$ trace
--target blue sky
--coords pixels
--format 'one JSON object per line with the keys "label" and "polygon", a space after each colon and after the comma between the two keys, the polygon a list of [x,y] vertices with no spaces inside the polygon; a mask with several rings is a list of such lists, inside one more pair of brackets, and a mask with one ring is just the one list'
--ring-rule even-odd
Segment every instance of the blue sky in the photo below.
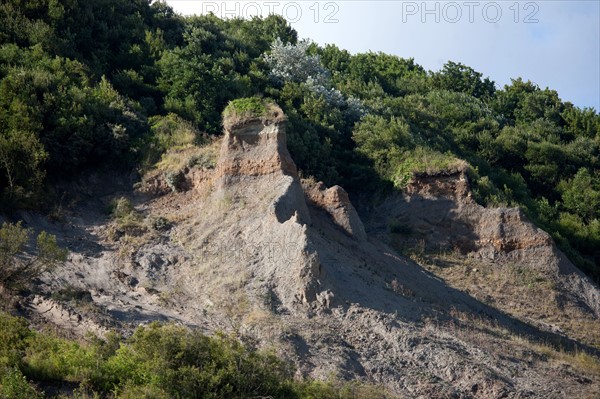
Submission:
{"label": "blue sky", "polygon": [[402,1],[398,0],[370,1],[362,0],[326,1],[300,0],[295,2],[270,0],[234,1],[166,0],[170,5],[183,14],[200,13],[210,10],[221,17],[263,15],[273,12],[286,17],[302,38],[309,38],[320,44],[332,43],[351,52],[380,51],[407,58],[411,57],[428,70],[439,70],[447,60],[463,63],[490,77],[500,87],[517,77],[532,81],[540,86],[557,90],[562,99],[581,107],[592,107],[600,111],[600,0],[574,1],[494,1],[476,0],[442,1]]}

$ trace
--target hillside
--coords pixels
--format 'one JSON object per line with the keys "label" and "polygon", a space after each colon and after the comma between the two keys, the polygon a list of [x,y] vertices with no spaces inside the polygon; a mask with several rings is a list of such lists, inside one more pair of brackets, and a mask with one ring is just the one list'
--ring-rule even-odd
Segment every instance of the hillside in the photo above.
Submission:
{"label": "hillside", "polygon": [[[532,226],[516,209],[485,209],[468,199],[469,193],[464,175],[415,179],[403,198],[389,198],[377,207],[366,230],[342,187],[328,188],[309,180],[301,181],[286,147],[283,123],[252,119],[226,132],[222,140],[194,150],[220,152],[214,167],[186,167],[181,181],[184,191],[161,193],[156,187],[168,187],[164,175],[149,174],[137,191],[88,196],[60,223],[49,224],[33,217],[27,222],[56,234],[60,243],[73,250],[67,263],[42,279],[37,295],[26,298],[22,305],[28,317],[41,325],[54,324],[76,336],[90,330],[104,336],[109,328],[129,329],[151,320],[174,321],[208,332],[229,331],[260,347],[273,347],[305,377],[325,379],[332,375],[380,384],[399,397],[570,397],[594,397],[600,390],[597,358],[598,336],[593,333],[598,320],[600,290],[563,256],[547,234]],[[378,221],[383,213],[385,222],[411,214],[412,236],[428,238],[422,251],[409,258],[396,251],[406,234],[392,233]],[[111,220],[91,209],[103,209],[116,194],[130,197],[140,215],[137,224],[119,227],[119,219]],[[68,292],[85,293],[89,300],[68,298]],[[149,226],[162,219],[168,227],[157,231]],[[57,299],[56,292],[66,292],[68,301]],[[449,242],[443,237],[456,238],[460,242]]]}
{"label": "hillside", "polygon": [[[241,397],[588,398],[600,396],[600,282],[598,250],[600,243],[600,115],[561,101],[556,92],[519,79],[502,88],[465,65],[448,62],[440,72],[426,71],[413,61],[379,53],[351,54],[332,45],[321,47],[300,40],[283,19],[221,20],[213,16],[181,17],[160,2],[108,0],[91,4],[40,1],[26,5],[9,0],[0,11],[0,123],[0,239],[0,292],[5,312],[24,317],[36,334],[4,314],[0,316],[0,394],[13,398],[26,387],[55,397]],[[95,37],[94,48],[83,37]]]}

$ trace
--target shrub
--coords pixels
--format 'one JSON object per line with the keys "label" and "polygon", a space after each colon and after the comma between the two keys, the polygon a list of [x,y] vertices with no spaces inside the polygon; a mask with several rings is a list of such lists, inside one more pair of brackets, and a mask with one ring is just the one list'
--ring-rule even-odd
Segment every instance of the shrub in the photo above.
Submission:
{"label": "shrub", "polygon": [[146,166],[152,165],[160,159],[161,155],[170,149],[176,149],[185,148],[203,142],[202,135],[191,122],[185,120],[173,113],[163,116],[154,116],[149,121],[151,124],[152,138],[150,143],[146,149],[145,162]]}
{"label": "shrub", "polygon": [[27,340],[27,347],[24,360],[26,364],[25,370],[31,376],[39,380],[52,381],[69,381],[74,382],[83,381],[87,381],[97,367],[97,356],[91,348],[82,346],[76,342],[54,337],[49,335],[41,334],[34,334]]}
{"label": "shrub", "polygon": [[153,229],[157,231],[164,231],[170,229],[172,225],[171,224],[166,218],[162,217],[157,217],[152,220],[151,224]]}
{"label": "shrub", "polygon": [[192,168],[196,166],[203,168],[209,169],[213,169],[216,165],[217,160],[213,153],[205,152],[193,155],[189,158],[186,165],[188,168]]}
{"label": "shrub", "polygon": [[144,233],[146,229],[143,223],[143,217],[141,213],[136,210],[130,200],[124,197],[120,197],[115,200],[113,200],[109,206],[109,210],[116,225],[116,230],[110,233],[117,236],[121,234],[140,235]]}
{"label": "shrub", "polygon": [[299,381],[293,380],[293,368],[271,352],[259,351],[247,347],[234,337],[222,334],[211,337],[182,326],[154,323],[137,329],[127,341],[114,334],[107,334],[106,341],[93,337],[85,344],[31,331],[27,327],[24,320],[0,312],[0,398],[41,398],[28,382],[27,378],[40,381],[68,382],[79,385],[69,397],[160,398],[235,398],[264,397],[297,399],[362,398],[386,398],[381,389],[357,382],[340,382],[332,380],[327,382]]}
{"label": "shrub", "polygon": [[279,83],[290,81],[299,83],[306,82],[310,77],[320,84],[329,79],[329,72],[322,67],[319,56],[306,54],[311,43],[305,41],[295,44],[285,44],[278,38],[272,43],[270,53],[264,56],[265,61],[269,66],[271,71],[270,76],[273,80]]}
{"label": "shrub", "polygon": [[57,244],[56,237],[43,231],[37,236],[36,243],[36,253],[32,256],[27,256],[25,250],[30,238],[32,231],[21,226],[21,222],[14,224],[5,222],[0,229],[0,285],[7,289],[19,289],[26,286],[35,278],[40,276],[44,272],[49,271],[66,259],[67,251],[60,248]]}
{"label": "shrub", "polygon": [[26,347],[26,339],[31,336],[31,332],[27,327],[27,325],[24,319],[12,317],[0,311],[0,370],[21,365],[21,361]]}
{"label": "shrub", "polygon": [[166,182],[169,187],[174,192],[180,192],[185,190],[185,181],[186,183],[185,173],[181,170],[176,171],[171,171],[166,173],[165,178]]}
{"label": "shrub", "polygon": [[126,217],[135,211],[134,207],[130,200],[124,197],[120,197],[110,202],[109,211],[114,219],[118,219]]}
{"label": "shrub", "polygon": [[28,382],[26,378],[18,368],[4,369],[4,371],[0,370],[0,398],[5,399],[31,399],[42,398],[43,396],[32,387]]}

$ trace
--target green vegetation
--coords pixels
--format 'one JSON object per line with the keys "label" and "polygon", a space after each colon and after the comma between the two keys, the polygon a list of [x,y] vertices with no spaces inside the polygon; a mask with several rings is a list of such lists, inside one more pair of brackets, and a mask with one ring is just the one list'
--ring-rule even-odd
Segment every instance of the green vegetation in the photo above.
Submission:
{"label": "green vegetation", "polygon": [[52,270],[56,265],[66,259],[67,251],[58,247],[55,236],[42,231],[36,238],[36,253],[32,256],[25,256],[25,249],[29,242],[32,231],[23,227],[20,222],[14,224],[5,222],[0,229],[0,287],[8,290],[12,290],[24,288],[30,283],[32,279],[39,277],[42,273]]}
{"label": "green vegetation", "polygon": [[144,224],[144,217],[140,212],[136,210],[130,200],[124,197],[119,197],[112,201],[109,207],[109,210],[114,221],[114,226],[108,230],[109,235],[112,239],[116,239],[124,235],[134,236],[138,236],[142,235],[146,232],[147,228]]}
{"label": "green vegetation", "polygon": [[225,119],[234,117],[242,119],[254,119],[266,116],[267,112],[267,103],[265,100],[255,97],[250,98],[244,98],[231,101],[229,103],[223,112],[223,118]]}
{"label": "green vegetation", "polygon": [[191,122],[185,120],[172,112],[164,116],[158,115],[149,118],[149,122],[151,126],[151,135],[150,142],[146,149],[145,159],[143,161],[145,167],[149,167],[155,164],[167,150],[176,150],[185,149],[195,144],[201,144],[204,142],[202,134],[197,130]]}
{"label": "green vegetation", "polygon": [[[450,61],[439,71],[427,71],[412,60],[381,53],[352,54],[333,45],[321,46],[298,40],[296,32],[280,17],[222,20],[213,15],[185,17],[175,14],[165,3],[142,0],[104,0],[85,2],[58,0],[6,0],[0,6],[0,206],[5,213],[18,208],[51,208],[54,199],[50,194],[55,182],[107,167],[146,168],[160,161],[176,187],[179,172],[197,155],[185,148],[204,142],[207,135],[221,135],[224,123],[264,113],[262,97],[280,106],[287,118],[288,148],[303,175],[345,187],[352,195],[405,186],[414,174],[467,170],[475,197],[481,204],[520,206],[534,222],[550,233],[569,258],[596,281],[600,281],[600,116],[595,109],[581,109],[561,100],[557,92],[518,78],[501,88],[469,66]],[[199,163],[209,165],[212,161],[198,158]]]}
{"label": "green vegetation", "polygon": [[138,328],[130,338],[124,340],[111,333],[104,340],[91,337],[85,345],[30,330],[23,320],[0,312],[0,397],[10,399],[43,397],[44,387],[68,383],[74,391],[59,397],[147,398],[235,398],[266,397],[292,399],[318,399],[385,398],[384,393],[373,387],[356,383],[340,384],[330,382],[294,381],[292,368],[271,352],[250,350],[233,337],[222,335],[209,337],[180,326],[152,324]]}
{"label": "green vegetation", "polygon": [[226,129],[230,129],[244,124],[251,121],[257,120],[273,122],[284,121],[284,116],[282,111],[278,106],[267,100],[256,97],[250,98],[243,98],[230,101],[223,112],[223,124]]}

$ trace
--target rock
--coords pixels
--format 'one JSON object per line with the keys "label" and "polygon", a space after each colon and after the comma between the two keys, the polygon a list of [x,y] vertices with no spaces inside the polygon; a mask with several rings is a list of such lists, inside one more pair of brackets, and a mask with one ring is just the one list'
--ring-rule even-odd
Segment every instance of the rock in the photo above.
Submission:
{"label": "rock", "polygon": [[366,240],[366,235],[364,227],[361,220],[349,199],[347,192],[341,187],[337,185],[327,189],[322,182],[311,184],[307,181],[303,183],[306,196],[308,200],[312,205],[325,211],[333,218],[334,223],[343,229],[346,233],[360,241]]}
{"label": "rock", "polygon": [[[476,299],[487,297],[454,288],[389,246],[389,220],[400,219],[411,225],[411,233],[393,235],[423,240],[426,249],[456,250],[476,262],[487,256],[499,265],[516,261],[549,275],[558,275],[565,293],[561,305],[570,310],[579,303],[598,303],[591,285],[561,256],[548,236],[531,225],[517,209],[484,209],[471,200],[465,173],[419,176],[403,194],[386,199],[366,220],[370,238],[343,188],[300,182],[296,168],[285,146],[284,124],[255,120],[230,126],[223,137],[218,161],[213,169],[191,168],[186,175],[194,190],[171,193],[145,201],[147,217],[167,216],[172,228],[131,242],[125,261],[118,245],[101,247],[102,256],[92,258],[83,252],[43,278],[48,295],[64,284],[78,284],[93,292],[94,307],[129,334],[131,328],[154,320],[175,322],[210,333],[222,331],[246,334],[259,346],[278,347],[297,367],[299,377],[361,379],[381,385],[398,397],[459,397],[463,398],[518,397],[520,391],[537,398],[597,397],[600,379],[583,369],[580,376],[592,382],[583,384],[559,371],[550,356],[544,359],[530,342],[557,342],[563,339],[540,324],[532,326]],[[33,314],[58,320],[83,335],[87,329],[94,329],[89,314],[65,311],[44,299],[34,298]],[[474,263],[458,264],[459,275],[477,279],[469,286],[476,290],[484,285],[489,271]],[[86,218],[96,231],[103,230],[102,215]]]}
{"label": "rock", "polygon": [[550,235],[530,222],[519,208],[486,208],[476,203],[471,197],[467,175],[465,169],[454,173],[418,176],[411,181],[403,194],[388,198],[375,212],[370,228],[375,231],[386,231],[391,220],[401,220],[411,228],[413,235],[420,238],[429,251],[456,250],[464,254],[498,264],[515,265],[533,270],[549,280],[557,281],[565,295],[570,296],[575,303],[582,303],[598,317],[600,317],[600,289],[571,262],[556,246]]}

